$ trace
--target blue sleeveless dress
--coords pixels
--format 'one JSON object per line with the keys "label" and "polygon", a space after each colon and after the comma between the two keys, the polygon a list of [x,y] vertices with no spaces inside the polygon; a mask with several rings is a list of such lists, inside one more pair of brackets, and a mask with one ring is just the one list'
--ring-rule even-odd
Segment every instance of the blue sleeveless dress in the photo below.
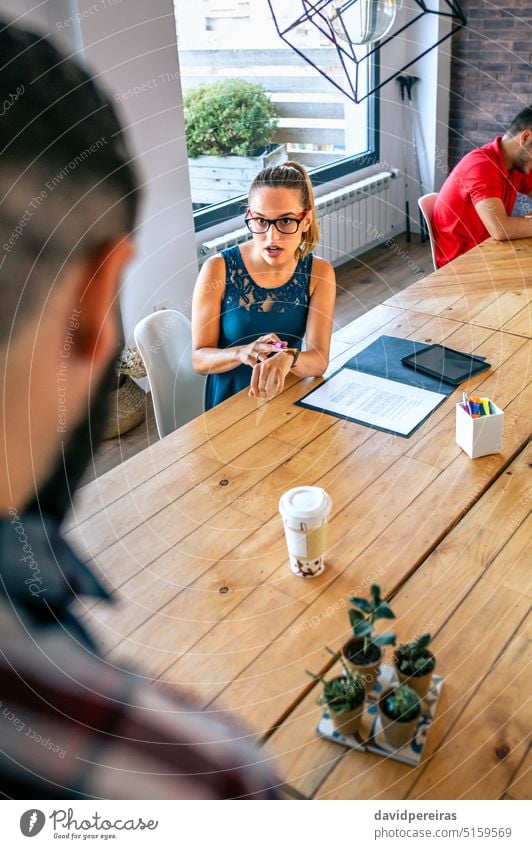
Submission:
{"label": "blue sleeveless dress", "polygon": [[[293,275],[288,282],[277,288],[269,289],[260,286],[252,279],[245,266],[238,245],[222,251],[226,268],[225,290],[221,305],[219,347],[224,348],[239,345],[245,345],[268,333],[275,333],[291,347],[301,348],[306,329],[310,297],[310,279],[312,264],[312,254],[299,260]],[[233,370],[219,374],[210,374],[207,379],[205,409],[208,410],[241,390],[249,386],[252,374],[252,367],[242,364]]]}

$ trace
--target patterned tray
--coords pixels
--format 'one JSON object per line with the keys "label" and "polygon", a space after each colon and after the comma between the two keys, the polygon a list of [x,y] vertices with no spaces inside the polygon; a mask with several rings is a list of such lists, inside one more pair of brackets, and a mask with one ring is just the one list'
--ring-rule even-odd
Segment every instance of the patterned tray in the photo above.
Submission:
{"label": "patterned tray", "polygon": [[371,752],[403,762],[409,765],[416,765],[420,762],[426,742],[431,723],[436,711],[440,695],[443,677],[434,675],[432,687],[423,701],[423,711],[411,743],[396,750],[385,740],[377,707],[377,701],[384,689],[396,683],[395,671],[392,666],[383,664],[376,686],[368,695],[359,733],[360,737],[346,736],[336,730],[326,709],[318,723],[317,734],[320,736],[354,749]]}

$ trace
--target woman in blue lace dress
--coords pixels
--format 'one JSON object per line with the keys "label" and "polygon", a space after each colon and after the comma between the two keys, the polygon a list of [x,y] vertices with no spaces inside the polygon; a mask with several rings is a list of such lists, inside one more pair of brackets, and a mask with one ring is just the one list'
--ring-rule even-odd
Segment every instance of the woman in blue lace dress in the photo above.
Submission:
{"label": "woman in blue lace dress", "polygon": [[[335,295],[335,277],[331,264],[311,254],[319,238],[312,186],[305,169],[294,161],[260,171],[251,185],[245,219],[253,240],[228,249],[204,263],[195,287],[192,314],[193,342],[193,365],[197,372],[207,375],[206,410],[247,387],[250,397],[272,398],[283,390],[286,377],[291,370],[298,377],[322,376],[328,365]],[[300,350],[305,336],[305,351]]]}

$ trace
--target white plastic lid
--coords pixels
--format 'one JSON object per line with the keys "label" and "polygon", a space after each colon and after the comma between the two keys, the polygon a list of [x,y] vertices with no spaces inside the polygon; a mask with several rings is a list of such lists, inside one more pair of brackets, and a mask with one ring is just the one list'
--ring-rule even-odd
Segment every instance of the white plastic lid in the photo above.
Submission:
{"label": "white plastic lid", "polygon": [[302,520],[315,518],[321,516],[324,512],[328,512],[331,504],[331,500],[327,493],[321,487],[307,486],[292,488],[283,494],[279,502],[279,508],[280,512],[293,518],[297,518]]}

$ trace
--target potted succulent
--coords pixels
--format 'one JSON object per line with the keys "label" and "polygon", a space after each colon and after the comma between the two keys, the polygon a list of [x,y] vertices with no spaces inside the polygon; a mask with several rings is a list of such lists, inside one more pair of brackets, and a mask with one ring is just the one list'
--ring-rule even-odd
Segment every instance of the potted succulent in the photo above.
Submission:
{"label": "potted succulent", "polygon": [[382,657],[382,647],[386,645],[395,645],[396,638],[394,632],[386,632],[374,636],[374,623],[380,619],[394,619],[395,615],[388,604],[381,598],[379,585],[373,584],[371,588],[371,599],[356,597],[351,598],[350,602],[353,609],[349,610],[349,617],[354,636],[343,646],[342,654],[353,669],[361,674],[364,680],[367,692],[373,688],[377,680]]}
{"label": "potted succulent", "polygon": [[377,703],[384,735],[388,743],[396,749],[401,748],[412,740],[421,714],[421,702],[417,692],[406,684],[402,684],[396,687],[385,690]]}
{"label": "potted succulent", "polygon": [[360,675],[351,671],[346,664],[343,658],[326,647],[330,654],[341,661],[345,673],[326,681],[323,676],[315,675],[307,670],[307,672],[313,679],[321,681],[323,685],[323,690],[317,703],[328,707],[330,717],[336,729],[344,735],[354,735],[358,732],[364,708],[365,692],[364,683]]}
{"label": "potted succulent", "polygon": [[203,205],[225,200],[246,192],[253,178],[262,168],[277,164],[287,159],[286,145],[276,145],[272,143],[278,124],[276,107],[262,86],[239,79],[229,79],[217,83],[201,85],[187,92],[184,97],[184,112],[192,195],[194,205]]}
{"label": "potted succulent", "polygon": [[401,644],[394,654],[394,661],[396,670],[400,683],[406,683],[417,692],[421,699],[425,697],[432,683],[432,675],[436,665],[436,661],[432,652],[428,649],[431,639],[430,634],[426,633],[405,644]]}

